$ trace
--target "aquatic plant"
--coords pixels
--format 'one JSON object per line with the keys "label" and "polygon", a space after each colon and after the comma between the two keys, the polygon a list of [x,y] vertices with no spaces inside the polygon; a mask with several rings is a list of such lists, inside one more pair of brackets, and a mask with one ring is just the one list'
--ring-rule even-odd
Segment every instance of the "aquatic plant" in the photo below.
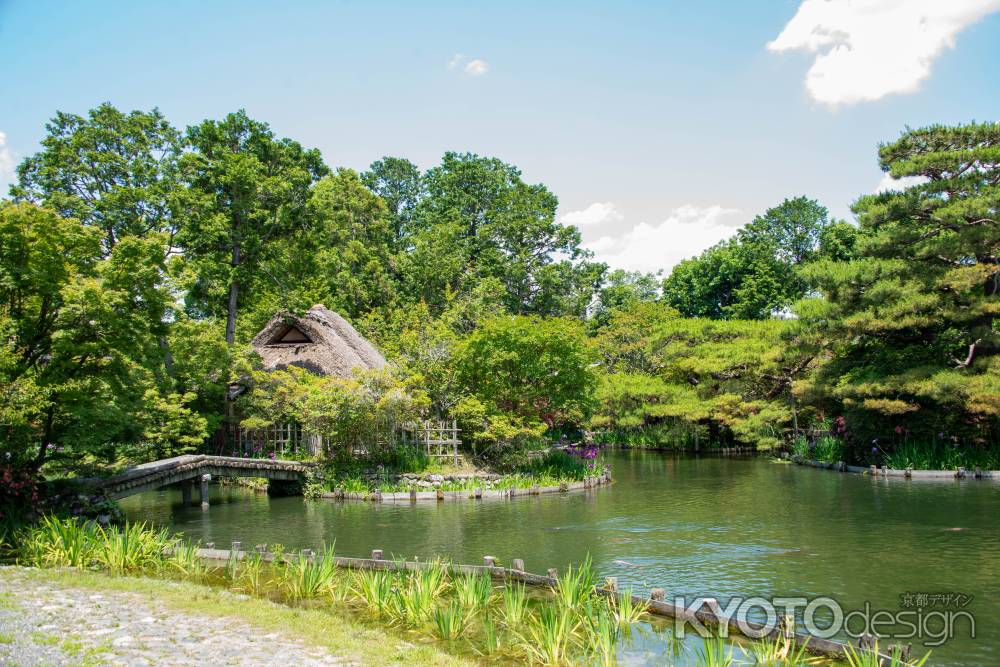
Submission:
{"label": "aquatic plant", "polygon": [[797,667],[801,665],[813,664],[822,661],[817,657],[809,657],[806,652],[808,640],[800,645],[792,638],[786,637],[780,633],[776,633],[772,636],[761,638],[750,643],[748,647],[749,654],[754,658],[754,664],[769,667]]}
{"label": "aquatic plant", "polygon": [[330,546],[324,550],[321,556],[310,558],[300,553],[297,558],[290,559],[285,569],[285,575],[282,583],[285,591],[292,600],[314,599],[324,594],[329,594],[337,569],[334,554],[334,547]]}
{"label": "aquatic plant", "polygon": [[696,650],[695,655],[698,667],[731,667],[734,663],[734,651],[732,645],[727,644],[726,640],[723,637],[717,636],[707,637],[702,640],[702,646]]}
{"label": "aquatic plant", "polygon": [[394,578],[390,573],[382,570],[359,570],[354,573],[351,590],[354,595],[362,600],[371,611],[380,614],[385,614],[391,611],[393,606],[395,593],[393,588]]}
{"label": "aquatic plant", "polygon": [[390,613],[406,624],[414,626],[419,625],[429,620],[436,606],[436,600],[445,587],[443,572],[438,568],[431,568],[395,576],[398,585],[393,588],[394,596],[393,604],[389,608]]}
{"label": "aquatic plant", "polygon": [[499,652],[501,645],[501,637],[499,633],[495,622],[492,616],[486,615],[482,621],[482,629],[483,637],[480,648],[476,650],[483,655],[489,656]]}
{"label": "aquatic plant", "polygon": [[525,584],[518,582],[516,583],[507,583],[504,587],[502,593],[502,603],[501,612],[505,625],[509,628],[515,628],[521,625],[524,620],[528,610],[527,598]]}
{"label": "aquatic plant", "polygon": [[442,640],[447,641],[454,641],[464,634],[468,627],[468,621],[464,611],[457,602],[453,601],[446,605],[436,608],[433,613],[434,628],[436,636]]}
{"label": "aquatic plant", "polygon": [[600,665],[607,667],[617,664],[617,648],[622,632],[622,627],[605,606],[599,611],[591,616],[591,622],[587,627],[586,644],[591,655]]}
{"label": "aquatic plant", "polygon": [[556,586],[552,589],[558,604],[568,609],[575,610],[594,595],[594,589],[596,581],[596,576],[593,572],[591,558],[589,552],[581,564],[575,567],[569,566],[565,572],[557,578]]}
{"label": "aquatic plant", "polygon": [[205,577],[208,571],[208,567],[198,553],[199,545],[186,542],[179,541],[171,548],[171,552],[165,563],[167,567],[175,571],[185,578],[197,581]]}
{"label": "aquatic plant", "polygon": [[245,554],[240,569],[238,581],[240,587],[248,593],[254,595],[260,595],[265,588],[264,569],[265,562],[261,553],[257,552]]}
{"label": "aquatic plant", "polygon": [[528,635],[520,635],[519,647],[534,661],[549,665],[561,665],[569,662],[572,650],[577,641],[577,632],[581,625],[579,618],[573,610],[564,606],[557,607],[543,606],[537,615],[532,615],[526,625]]}
{"label": "aquatic plant", "polygon": [[616,623],[623,631],[628,632],[633,624],[641,620],[646,615],[647,609],[645,604],[635,602],[631,589],[621,595],[613,595],[608,600],[608,606],[613,619]]}
{"label": "aquatic plant", "polygon": [[86,567],[92,563],[98,541],[98,527],[90,522],[84,523],[71,519],[63,519],[53,516],[44,516],[37,525],[18,532],[15,542],[18,546],[17,559],[21,563],[37,567]]}
{"label": "aquatic plant", "polygon": [[163,558],[164,551],[174,543],[165,530],[155,530],[142,523],[125,523],[122,527],[98,528],[96,535],[97,545],[94,553],[96,562],[103,568],[117,574],[132,573],[155,569]]}
{"label": "aquatic plant", "polygon": [[922,667],[930,657],[930,651],[921,658],[912,661],[904,659],[901,654],[902,650],[897,646],[889,651],[890,659],[887,661],[880,656],[879,646],[876,639],[870,649],[857,648],[849,644],[845,648],[844,661],[848,667]]}
{"label": "aquatic plant", "polygon": [[488,606],[493,592],[492,581],[489,575],[477,572],[456,577],[453,583],[454,590],[459,604],[471,613]]}

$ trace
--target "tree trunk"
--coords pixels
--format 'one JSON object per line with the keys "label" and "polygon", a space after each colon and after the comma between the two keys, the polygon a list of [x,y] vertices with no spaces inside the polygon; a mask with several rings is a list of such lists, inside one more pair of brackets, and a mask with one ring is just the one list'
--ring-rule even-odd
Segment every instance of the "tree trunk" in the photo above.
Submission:
{"label": "tree trunk", "polygon": [[[226,343],[231,346],[235,343],[235,331],[239,289],[238,281],[234,274],[230,281],[229,295],[227,313],[226,336]],[[234,244],[232,250],[232,256],[231,265],[234,269],[240,265],[241,261],[241,256],[239,244]]]}

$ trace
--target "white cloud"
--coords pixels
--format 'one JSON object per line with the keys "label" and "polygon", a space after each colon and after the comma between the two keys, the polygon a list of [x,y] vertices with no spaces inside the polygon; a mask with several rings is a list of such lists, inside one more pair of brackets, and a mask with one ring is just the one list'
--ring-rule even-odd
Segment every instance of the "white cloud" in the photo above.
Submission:
{"label": "white cloud", "polygon": [[688,204],[675,209],[665,220],[657,224],[640,223],[620,236],[604,235],[589,241],[585,232],[584,246],[594,252],[597,260],[606,262],[613,267],[636,271],[656,271],[662,269],[666,272],[683,259],[696,255],[707,248],[733,235],[744,221],[733,217],[739,210],[716,205],[701,207]]}
{"label": "white cloud", "polygon": [[472,76],[480,76],[486,74],[489,70],[489,65],[486,61],[479,59],[473,59],[465,65],[464,70],[466,73]]}
{"label": "white cloud", "polygon": [[586,208],[581,210],[568,212],[560,217],[560,222],[566,225],[574,225],[580,227],[598,225],[607,222],[613,222],[622,220],[624,216],[617,209],[613,202],[596,202]]}
{"label": "white cloud", "polygon": [[874,192],[876,194],[892,190],[898,191],[906,189],[913,186],[922,184],[927,182],[928,178],[921,176],[907,176],[897,179],[893,178],[891,174],[885,173],[876,186]]}
{"label": "white cloud", "polygon": [[946,48],[954,48],[956,35],[969,25],[1000,8],[1000,0],[803,0],[796,13],[775,40],[768,43],[767,48],[774,52],[802,50],[817,54],[806,76],[806,87],[810,96],[818,102],[833,106],[875,100],[890,94],[914,92],[930,74],[932,62]]}
{"label": "white cloud", "polygon": [[489,63],[484,60],[477,58],[470,60],[466,62],[466,56],[460,53],[455,53],[449,61],[446,67],[450,70],[455,70],[459,68],[466,74],[470,76],[480,76],[484,75],[489,71],[490,67]]}
{"label": "white cloud", "polygon": [[14,167],[15,161],[13,155],[9,149],[6,142],[7,137],[5,133],[0,130],[0,179],[5,179],[13,176],[14,172]]}

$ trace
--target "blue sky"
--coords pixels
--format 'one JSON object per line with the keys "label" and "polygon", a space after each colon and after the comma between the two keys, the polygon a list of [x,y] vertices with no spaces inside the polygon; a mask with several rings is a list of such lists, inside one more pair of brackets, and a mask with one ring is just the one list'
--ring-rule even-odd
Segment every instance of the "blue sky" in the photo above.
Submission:
{"label": "blue sky", "polygon": [[362,169],[382,155],[404,155],[426,169],[448,149],[497,156],[520,167],[528,181],[545,183],[560,199],[560,216],[581,226],[587,245],[611,265],[644,270],[666,268],[716,242],[782,198],[804,194],[818,199],[839,217],[849,217],[850,202],[879,185],[876,144],[895,138],[904,127],[1000,118],[1000,0],[811,0],[594,3],[586,2],[184,2],[61,2],[0,0],[0,133],[0,189],[13,180],[12,165],[37,150],[47,120],[57,110],[82,113],[106,100],[125,110],[159,108],[180,127],[241,108],[272,125],[275,132],[321,150],[328,164]]}

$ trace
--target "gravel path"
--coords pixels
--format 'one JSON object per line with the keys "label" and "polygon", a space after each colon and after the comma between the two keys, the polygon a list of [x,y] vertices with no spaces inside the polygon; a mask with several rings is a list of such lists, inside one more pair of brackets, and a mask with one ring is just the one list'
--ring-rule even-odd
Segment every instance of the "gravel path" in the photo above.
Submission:
{"label": "gravel path", "polygon": [[35,665],[200,665],[238,665],[245,666],[272,665],[323,666],[348,664],[325,651],[275,633],[268,634],[238,618],[218,618],[178,613],[142,595],[116,591],[98,592],[30,580],[25,569],[4,566],[0,571],[0,665],[27,667]]}

